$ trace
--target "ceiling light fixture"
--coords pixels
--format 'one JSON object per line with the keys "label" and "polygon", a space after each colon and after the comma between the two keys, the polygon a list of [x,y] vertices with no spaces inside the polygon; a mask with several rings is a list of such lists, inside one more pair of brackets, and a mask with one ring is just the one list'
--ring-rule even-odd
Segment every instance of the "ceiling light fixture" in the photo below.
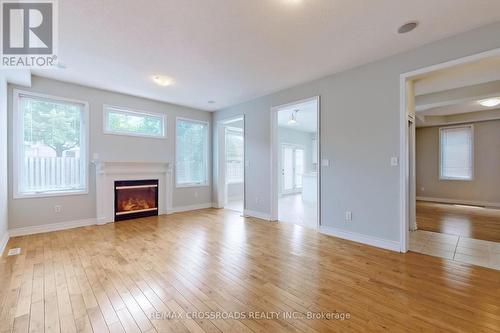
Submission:
{"label": "ceiling light fixture", "polygon": [[479,104],[485,107],[494,107],[500,105],[500,97],[494,97],[496,98],[491,98],[479,101]]}
{"label": "ceiling light fixture", "polygon": [[418,22],[409,22],[399,27],[398,32],[400,34],[404,34],[413,31],[418,26]]}
{"label": "ceiling light fixture", "polygon": [[296,125],[298,123],[297,119],[297,115],[299,111],[298,109],[297,109],[292,112],[288,121],[288,125]]}
{"label": "ceiling light fixture", "polygon": [[213,100],[210,100],[209,99],[208,104],[214,104],[217,103]]}
{"label": "ceiling light fixture", "polygon": [[161,86],[168,86],[172,84],[173,83],[173,79],[167,76],[160,75],[156,75],[152,77],[152,78],[155,83]]}

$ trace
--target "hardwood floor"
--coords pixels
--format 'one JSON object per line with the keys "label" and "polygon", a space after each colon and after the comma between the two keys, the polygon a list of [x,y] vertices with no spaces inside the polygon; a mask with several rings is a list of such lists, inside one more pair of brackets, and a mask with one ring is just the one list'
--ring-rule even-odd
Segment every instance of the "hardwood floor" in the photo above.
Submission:
{"label": "hardwood floor", "polygon": [[490,209],[437,203],[417,201],[416,210],[416,214],[417,226],[419,230],[423,230],[449,234],[488,241],[500,242],[500,210],[496,209]]}
{"label": "hardwood floor", "polygon": [[[415,253],[400,254],[330,237],[299,226],[241,218],[238,213],[227,210],[204,210],[16,238],[10,240],[7,248],[22,247],[21,255],[2,258],[0,264],[0,332],[91,332],[293,332],[364,332],[369,331],[420,332],[443,331],[470,332],[498,332],[500,328],[500,272]],[[296,315],[310,312],[320,316],[330,312],[349,313],[350,318],[345,320],[306,319]],[[169,312],[185,315],[176,319],[165,319]],[[292,312],[295,318],[283,318],[284,311]],[[202,318],[200,311],[211,316]],[[234,318],[221,319],[222,315]]]}

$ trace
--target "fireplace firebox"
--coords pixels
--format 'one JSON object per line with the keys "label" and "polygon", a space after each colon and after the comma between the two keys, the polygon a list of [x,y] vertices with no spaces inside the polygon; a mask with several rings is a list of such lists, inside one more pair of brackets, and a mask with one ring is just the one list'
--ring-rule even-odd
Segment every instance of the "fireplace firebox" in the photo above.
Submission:
{"label": "fireplace firebox", "polygon": [[158,216],[158,179],[155,180],[127,180],[115,181],[115,221],[119,221],[150,216]]}

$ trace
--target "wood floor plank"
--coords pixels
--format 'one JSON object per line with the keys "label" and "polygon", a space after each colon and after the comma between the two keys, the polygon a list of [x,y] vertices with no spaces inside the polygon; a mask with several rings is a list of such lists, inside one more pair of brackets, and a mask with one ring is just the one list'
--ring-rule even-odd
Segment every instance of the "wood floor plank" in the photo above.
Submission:
{"label": "wood floor plank", "polygon": [[[368,331],[423,332],[439,331],[460,332],[500,332],[500,272],[493,270],[413,253],[400,254],[330,237],[302,227],[241,217],[232,211],[207,209],[195,211],[36,235],[12,238],[6,248],[17,246],[22,248],[21,256],[2,257],[0,263],[0,332],[279,332],[364,332]],[[333,314],[342,315],[349,314],[349,319],[337,320],[321,316]],[[275,312],[275,317],[262,317]]]}
{"label": "wood floor plank", "polygon": [[496,242],[500,242],[500,209],[477,207],[471,206],[417,201],[416,206],[416,218],[418,229],[423,230],[460,236],[470,238]]}

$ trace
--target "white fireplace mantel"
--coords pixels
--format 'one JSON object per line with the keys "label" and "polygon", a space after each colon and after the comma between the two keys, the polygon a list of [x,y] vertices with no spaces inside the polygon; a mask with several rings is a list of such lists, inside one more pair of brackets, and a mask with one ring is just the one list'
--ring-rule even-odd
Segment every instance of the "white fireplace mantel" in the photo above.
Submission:
{"label": "white fireplace mantel", "polygon": [[98,224],[105,224],[110,222],[114,222],[114,207],[115,203],[114,192],[114,182],[122,180],[131,180],[158,179],[159,183],[158,196],[159,215],[164,214],[172,210],[172,193],[173,185],[172,162],[125,162],[103,161],[94,161],[96,176],[96,215]]}

